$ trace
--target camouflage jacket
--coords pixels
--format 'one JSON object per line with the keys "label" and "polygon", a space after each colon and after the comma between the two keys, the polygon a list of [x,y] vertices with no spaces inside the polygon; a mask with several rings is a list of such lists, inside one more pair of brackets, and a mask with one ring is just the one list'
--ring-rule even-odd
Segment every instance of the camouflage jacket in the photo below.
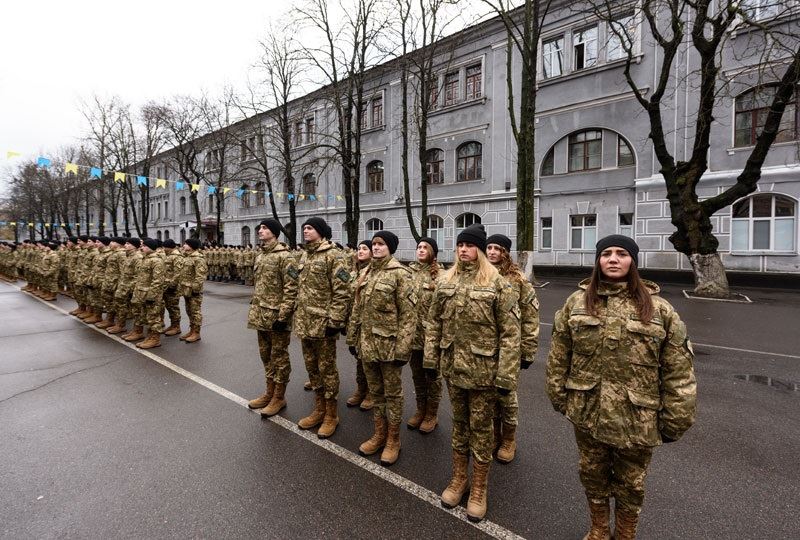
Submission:
{"label": "camouflage jacket", "polygon": [[449,383],[464,389],[488,389],[493,387],[515,391],[520,365],[520,314],[517,295],[506,279],[496,273],[488,285],[482,286],[475,283],[477,272],[477,263],[466,263],[458,261],[459,274],[450,283],[443,276],[437,282],[427,321],[424,362],[424,367],[439,370]]}
{"label": "camouflage jacket", "polygon": [[125,250],[121,248],[109,249],[102,286],[103,290],[110,291],[115,291],[117,287],[122,271],[122,266],[125,262],[126,256]]}
{"label": "camouflage jacket", "polygon": [[179,291],[182,296],[189,296],[201,294],[202,292],[207,273],[207,264],[203,252],[196,250],[185,255],[180,259],[179,266],[180,277],[178,287]]}
{"label": "camouflage jacket", "polygon": [[83,263],[80,268],[81,284],[88,287],[92,287],[93,267],[99,255],[99,251],[95,246],[90,248],[86,248],[83,259]]}
{"label": "camouflage jacket", "polygon": [[[431,265],[415,262],[410,265],[414,287],[418,299],[417,306],[417,322],[412,343],[412,350],[423,350],[425,338],[425,326],[432,299],[436,288],[436,283],[431,276]],[[439,272],[442,273],[442,267],[437,263],[436,264],[439,268]]]}
{"label": "camouflage jacket", "polygon": [[300,274],[294,320],[294,329],[299,338],[324,338],[326,327],[339,328],[344,327],[348,312],[350,275],[334,244],[326,240],[318,242],[304,245],[304,252],[301,256],[298,270]]}
{"label": "camouflage jacket", "polygon": [[391,256],[383,260],[373,259],[368,268],[362,269],[357,280],[355,299],[351,312],[347,338],[348,344],[357,347],[358,357],[366,361],[409,361],[416,323],[417,295],[411,277],[411,271]]}
{"label": "camouflage jacket", "polygon": [[161,255],[157,252],[152,252],[143,256],[142,260],[138,265],[133,291],[132,303],[156,302],[162,298],[165,284],[164,275],[164,263]]}
{"label": "camouflage jacket", "polygon": [[111,250],[106,246],[98,249],[97,253],[92,266],[90,269],[90,282],[92,287],[97,288],[102,288],[108,259]]}
{"label": "camouflage jacket", "polygon": [[46,279],[51,279],[57,277],[59,270],[59,256],[57,252],[49,250],[42,254],[39,266],[39,271],[42,277]]}
{"label": "camouflage jacket", "polygon": [[521,358],[532,362],[535,358],[538,347],[539,331],[539,302],[533,285],[526,279],[522,277],[522,281],[512,280],[509,279],[509,282],[516,292],[519,299],[521,330]]}
{"label": "camouflage jacket", "polygon": [[271,329],[274,322],[279,321],[290,323],[295,307],[299,275],[295,260],[285,244],[276,241],[268,245],[263,246],[256,260],[255,273],[254,293],[250,305],[248,317],[248,328],[266,331]]}
{"label": "camouflage jacket", "polygon": [[173,248],[170,253],[164,253],[165,275],[165,288],[168,290],[174,289],[178,286],[179,276],[178,274],[181,255],[177,248]]}
{"label": "camouflage jacket", "polygon": [[581,290],[573,293],[555,317],[546,373],[548,395],[555,409],[564,414],[579,428],[588,432],[598,440],[615,447],[656,446],[661,443],[661,435],[677,440],[695,422],[696,384],[693,368],[693,352],[685,326],[671,305],[657,295],[659,288],[653,283],[645,281],[654,305],[654,316],[648,323],[640,320],[637,313],[635,301],[629,294],[625,283],[602,283],[598,290],[601,300],[594,316],[589,314],[584,303],[584,291],[588,285],[588,279],[580,284]]}
{"label": "camouflage jacket", "polygon": [[74,247],[69,247],[65,255],[67,270],[68,280],[72,283],[74,283],[77,277],[77,267],[79,262],[81,251],[78,247],[72,246]]}
{"label": "camouflage jacket", "polygon": [[125,257],[120,264],[121,269],[117,287],[115,293],[115,297],[120,298],[126,298],[131,295],[140,263],[143,258],[142,252],[135,250],[125,251]]}

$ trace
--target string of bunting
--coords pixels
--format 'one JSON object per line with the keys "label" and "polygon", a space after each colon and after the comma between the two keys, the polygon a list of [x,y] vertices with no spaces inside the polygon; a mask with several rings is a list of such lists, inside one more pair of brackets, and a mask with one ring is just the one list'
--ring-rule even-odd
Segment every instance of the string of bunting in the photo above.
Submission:
{"label": "string of bunting", "polygon": [[[174,183],[177,191],[189,189],[196,194],[200,191],[201,185],[184,180],[173,180],[136,175],[118,171],[104,171],[100,168],[67,162],[64,167],[64,174],[78,174],[80,170],[87,170],[90,179],[101,179],[105,172],[113,172],[113,182],[119,183],[125,182],[128,177],[135,180],[137,186],[148,186],[166,190],[167,183]],[[301,201],[316,201],[325,198],[312,194],[281,192],[272,192],[264,190],[266,197],[274,196],[281,199],[285,196],[288,201],[294,200]],[[50,158],[39,156],[36,161],[38,168],[55,168]],[[256,195],[260,190],[239,188],[235,192],[235,196],[240,199],[248,192]],[[327,201],[344,201],[344,196],[339,194],[327,194]],[[6,151],[7,160],[23,155],[14,151]],[[216,194],[218,190],[217,186],[208,185],[205,191],[209,194]],[[221,189],[223,195],[227,195],[234,188],[225,187]]]}

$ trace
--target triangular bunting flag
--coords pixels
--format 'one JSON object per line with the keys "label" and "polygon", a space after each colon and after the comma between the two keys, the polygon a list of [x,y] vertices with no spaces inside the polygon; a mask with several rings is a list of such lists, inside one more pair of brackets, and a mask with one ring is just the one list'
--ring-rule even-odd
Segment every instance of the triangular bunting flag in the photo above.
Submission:
{"label": "triangular bunting flag", "polygon": [[176,190],[183,190],[185,187],[185,183],[182,181],[176,181],[175,186],[176,184]]}
{"label": "triangular bunting flag", "polygon": [[239,198],[241,198],[243,195],[245,191],[244,189],[240,189],[236,191],[236,196]]}
{"label": "triangular bunting flag", "polygon": [[138,177],[137,175],[137,185],[142,186],[148,185],[148,178],[144,176],[139,175]]}
{"label": "triangular bunting flag", "polygon": [[224,187],[222,190],[223,194],[227,194],[233,188],[228,187]]}
{"label": "triangular bunting flag", "polygon": [[156,181],[156,187],[159,188],[165,188],[166,186],[166,180],[164,179],[157,178]]}
{"label": "triangular bunting flag", "polygon": [[316,201],[316,196],[314,195],[310,195],[308,196],[309,200],[314,201]]}
{"label": "triangular bunting flag", "polygon": [[114,172],[114,182],[121,182],[125,181],[126,175],[126,173],[122,172]]}
{"label": "triangular bunting flag", "polygon": [[99,168],[95,167],[91,167],[90,170],[90,178],[101,178],[102,174],[102,170]]}
{"label": "triangular bunting flag", "polygon": [[78,165],[73,163],[66,163],[65,168],[65,173],[69,174],[70,173],[78,174]]}
{"label": "triangular bunting flag", "polygon": [[208,188],[208,194],[215,194],[217,191],[217,187],[212,185],[209,185]]}
{"label": "triangular bunting flag", "polygon": [[191,191],[194,192],[198,192],[200,187],[200,184],[191,183]]}
{"label": "triangular bunting flag", "polygon": [[7,151],[6,156],[7,154],[7,159],[12,159],[10,158],[21,156],[21,153],[14,151]]}
{"label": "triangular bunting flag", "polygon": [[37,160],[37,165],[41,167],[49,167],[51,164],[51,160],[47,158],[43,157],[39,157]]}

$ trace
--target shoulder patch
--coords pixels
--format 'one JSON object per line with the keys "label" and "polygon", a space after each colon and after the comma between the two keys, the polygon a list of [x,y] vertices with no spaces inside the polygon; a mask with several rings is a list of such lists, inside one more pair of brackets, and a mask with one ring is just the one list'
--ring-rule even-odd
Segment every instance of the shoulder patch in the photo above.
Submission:
{"label": "shoulder patch", "polygon": [[345,270],[344,268],[340,268],[337,272],[335,276],[335,277],[339,279],[345,283],[349,283],[351,279],[351,277],[350,273]]}
{"label": "shoulder patch", "polygon": [[293,265],[292,265],[287,268],[287,273],[291,278],[296,280],[298,279],[300,274],[299,273],[298,269]]}

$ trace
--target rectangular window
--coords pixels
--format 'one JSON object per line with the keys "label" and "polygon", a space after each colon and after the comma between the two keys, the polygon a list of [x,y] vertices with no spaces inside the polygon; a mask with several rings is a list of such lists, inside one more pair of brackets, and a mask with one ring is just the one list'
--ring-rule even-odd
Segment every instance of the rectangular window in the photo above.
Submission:
{"label": "rectangular window", "polygon": [[373,127],[383,126],[383,102],[382,97],[372,99],[372,115]]}
{"label": "rectangular window", "polygon": [[619,216],[619,234],[633,238],[633,213],[620,213]]}
{"label": "rectangular window", "polygon": [[780,11],[787,9],[789,2],[774,0],[744,0],[741,2],[743,11],[751,20],[758,21],[776,17],[782,12]]}
{"label": "rectangular window", "polygon": [[576,250],[590,250],[594,249],[596,242],[596,215],[585,215],[581,216],[571,216],[571,249]]}
{"label": "rectangular window", "polygon": [[247,153],[248,153],[246,144],[247,143],[243,142],[240,145],[240,161],[245,161],[247,158]]}
{"label": "rectangular window", "polygon": [[440,89],[439,87],[438,78],[434,77],[429,82],[429,110],[435,110],[438,105],[439,93]]}
{"label": "rectangular window", "polygon": [[598,28],[595,26],[574,32],[573,37],[573,61],[575,70],[581,70],[595,65],[597,61],[597,42]]}
{"label": "rectangular window", "polygon": [[459,75],[457,71],[446,75],[445,78],[444,90],[445,96],[444,101],[444,105],[447,106],[455,104],[458,100],[459,94],[458,89]]}
{"label": "rectangular window", "polygon": [[630,166],[634,165],[634,159],[632,151],[627,141],[620,136],[618,136],[617,161],[617,166],[620,167]]}
{"label": "rectangular window", "polygon": [[294,127],[294,134],[293,132],[294,143],[295,147],[303,145],[303,122],[295,122]]}
{"label": "rectangular window", "polygon": [[256,139],[256,137],[251,137],[249,140],[248,158],[252,159],[253,158],[255,157]]}
{"label": "rectangular window", "polygon": [[313,117],[305,119],[305,140],[306,144],[312,144],[315,139],[315,122]]}
{"label": "rectangular window", "polygon": [[547,250],[552,249],[552,218],[548,217],[549,218],[541,218],[541,248]]}
{"label": "rectangular window", "polygon": [[563,74],[563,58],[564,36],[543,43],[543,75],[545,79],[559,76]]}
{"label": "rectangular window", "polygon": [[607,29],[608,38],[606,48],[606,57],[608,62],[622,59],[628,56],[628,50],[632,50],[632,46],[635,42],[637,29],[635,19],[633,15],[626,15],[626,16],[618,18],[610,23]]}
{"label": "rectangular window", "polygon": [[369,112],[368,108],[367,103],[363,103],[361,109],[361,120],[360,125],[362,130],[366,130],[368,127],[368,112]]}
{"label": "rectangular window", "polygon": [[601,168],[602,160],[602,132],[598,130],[587,130],[569,136],[569,171],[572,172],[597,169]]}
{"label": "rectangular window", "polygon": [[466,90],[465,99],[468,100],[480,98],[482,94],[482,72],[481,65],[477,64],[466,68]]}

